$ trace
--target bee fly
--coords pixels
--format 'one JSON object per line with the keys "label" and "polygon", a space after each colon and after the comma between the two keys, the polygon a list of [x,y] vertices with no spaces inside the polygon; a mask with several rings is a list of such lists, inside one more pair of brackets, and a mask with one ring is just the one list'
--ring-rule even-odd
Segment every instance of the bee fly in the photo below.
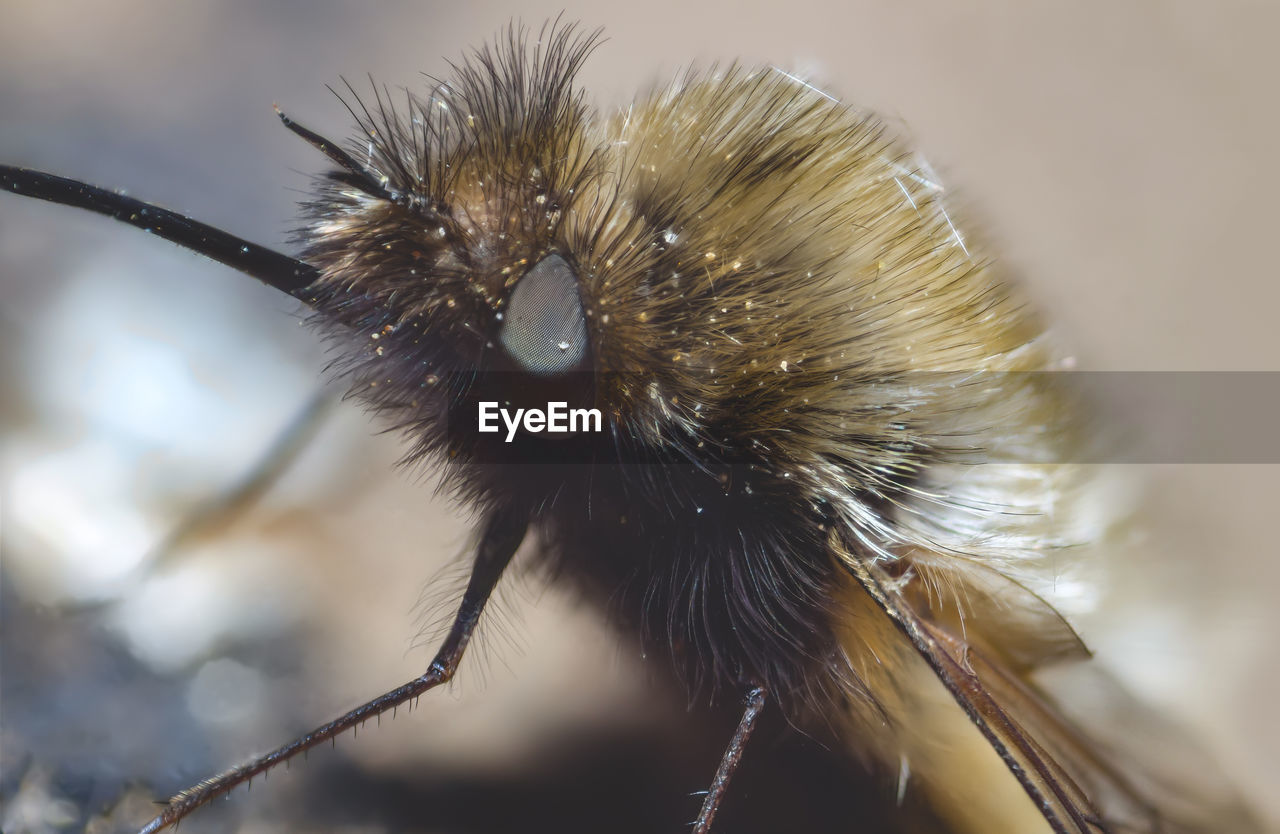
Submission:
{"label": "bee fly", "polygon": [[795,726],[833,727],[850,754],[916,785],[952,832],[1222,831],[1223,814],[1167,812],[1054,707],[1029,676],[1039,665],[1088,652],[1052,603],[1052,578],[1085,541],[1069,521],[1085,509],[1094,470],[1072,463],[1086,438],[1045,337],[998,269],[977,257],[950,217],[935,179],[878,121],[773,68],[692,73],[612,116],[597,115],[573,80],[598,38],[552,24],[532,41],[520,28],[456,66],[453,78],[397,110],[384,90],[349,99],[360,137],[349,146],[327,140],[280,113],[283,124],[334,164],[305,203],[296,259],[124,195],[28,169],[0,167],[5,190],[106,214],[230,266],[304,302],[319,326],[347,348],[340,367],[363,402],[409,434],[414,456],[442,466],[455,495],[481,514],[471,574],[451,629],[425,673],[273,751],[177,794],[142,831],[154,833],[274,766],[448,681],[458,668],[490,595],[526,539],[555,578],[586,593],[701,705],[741,700],[741,714],[692,830],[709,832],[762,713],[776,710]]}

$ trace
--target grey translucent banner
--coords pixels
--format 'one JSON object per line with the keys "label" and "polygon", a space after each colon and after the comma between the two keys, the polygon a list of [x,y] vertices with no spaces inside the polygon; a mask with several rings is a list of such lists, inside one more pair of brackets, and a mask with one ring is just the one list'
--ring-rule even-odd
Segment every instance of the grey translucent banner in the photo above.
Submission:
{"label": "grey translucent banner", "polygon": [[[999,463],[1259,464],[1280,462],[1280,372],[1098,372],[1064,371],[1024,373],[926,372],[824,378],[821,372],[791,367],[741,385],[709,372],[705,382],[685,369],[681,391],[667,391],[662,373],[649,377],[583,373],[572,379],[550,380],[498,373],[437,377],[436,391],[449,394],[448,434],[467,451],[453,460],[474,463],[777,464],[793,443],[769,444],[768,439],[816,425],[829,438],[851,425],[849,453],[856,455],[860,444],[880,444],[881,452],[906,439],[915,443],[910,452],[918,458],[970,464]],[[509,430],[491,414],[483,434],[479,434],[484,401],[515,402],[530,408],[568,398],[572,407],[597,407],[605,416],[602,431],[553,436],[540,427]],[[663,446],[639,443],[626,428],[628,416],[665,425]],[[787,415],[756,412],[780,401],[791,401]],[[900,428],[865,432],[867,424]],[[620,392],[645,392],[630,402]]]}
{"label": "grey translucent banner", "polygon": [[1280,463],[1280,372],[1069,372],[1066,384],[1078,391],[1090,423],[1103,437],[1098,461],[1084,462],[1234,464]]}

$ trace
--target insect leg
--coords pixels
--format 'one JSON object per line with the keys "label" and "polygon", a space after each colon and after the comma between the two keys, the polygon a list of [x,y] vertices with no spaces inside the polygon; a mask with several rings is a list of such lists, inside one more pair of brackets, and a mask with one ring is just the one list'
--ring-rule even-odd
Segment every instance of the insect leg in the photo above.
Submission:
{"label": "insect leg", "polygon": [[450,680],[456,670],[486,604],[498,580],[523,539],[529,521],[526,513],[499,509],[490,515],[480,542],[468,585],[451,629],[425,674],[350,711],[340,717],[269,753],[205,781],[174,796],[162,812],[141,829],[141,834],[150,834],[177,822],[204,804],[297,755]]}
{"label": "insect leg", "polygon": [[204,501],[182,519],[150,552],[146,561],[152,571],[173,561],[189,543],[233,523],[258,502],[261,498],[290,468],[324,423],[337,399],[330,391],[318,390],[270,444],[248,471],[236,482]]}
{"label": "insect leg", "polygon": [[724,753],[712,783],[693,828],[693,834],[708,834],[715,815],[724,796],[731,778],[739,765],[745,746],[753,731],[766,700],[766,690],[757,686],[748,692],[746,699],[746,706],[738,726]]}

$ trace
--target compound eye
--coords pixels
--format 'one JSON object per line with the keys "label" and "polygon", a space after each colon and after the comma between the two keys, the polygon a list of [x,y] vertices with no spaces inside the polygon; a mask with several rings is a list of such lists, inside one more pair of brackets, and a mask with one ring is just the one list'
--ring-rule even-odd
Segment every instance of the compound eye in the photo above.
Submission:
{"label": "compound eye", "polygon": [[501,343],[513,360],[529,373],[550,376],[568,372],[581,364],[587,354],[587,329],[576,276],[568,263],[559,255],[553,254],[544,258],[525,273],[516,284],[509,298],[500,332]]}

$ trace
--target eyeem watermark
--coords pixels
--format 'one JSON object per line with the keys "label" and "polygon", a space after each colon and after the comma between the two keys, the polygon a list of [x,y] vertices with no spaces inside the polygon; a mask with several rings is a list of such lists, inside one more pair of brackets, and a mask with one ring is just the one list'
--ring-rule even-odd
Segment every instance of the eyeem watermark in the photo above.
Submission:
{"label": "eyeem watermark", "polygon": [[501,407],[497,401],[481,401],[478,410],[478,431],[482,433],[499,433],[499,417],[506,428],[505,442],[511,443],[521,426],[527,432],[560,434],[592,431],[602,432],[602,415],[599,409],[568,408],[567,402],[549,402],[546,409],[517,409],[513,412]]}

